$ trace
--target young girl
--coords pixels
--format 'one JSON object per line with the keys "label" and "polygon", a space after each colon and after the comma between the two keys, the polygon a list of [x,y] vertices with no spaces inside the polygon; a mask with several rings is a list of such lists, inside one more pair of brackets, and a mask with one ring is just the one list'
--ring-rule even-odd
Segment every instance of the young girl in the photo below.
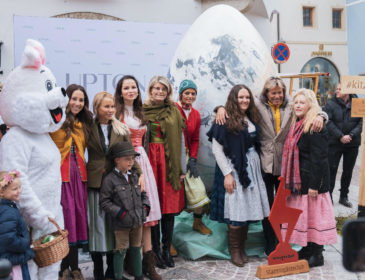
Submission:
{"label": "young girl", "polygon": [[13,265],[12,279],[17,280],[30,280],[29,270],[26,262],[34,257],[34,253],[30,246],[30,239],[27,227],[17,207],[15,202],[19,200],[21,191],[20,178],[19,180],[20,175],[18,171],[4,172],[6,171],[0,171],[0,250],[0,259],[3,258],[8,259]]}
{"label": "young girl", "polygon": [[69,102],[66,111],[66,120],[61,128],[50,135],[59,149],[61,154],[61,165],[62,185],[61,202],[63,209],[65,227],[69,233],[68,237],[70,248],[70,252],[62,261],[59,276],[59,280],[67,280],[71,278],[80,280],[84,279],[78,266],[78,245],[87,243],[88,236],[87,227],[87,182],[86,167],[84,159],[84,153],[87,139],[92,121],[92,113],[88,110],[89,102],[88,97],[84,88],[76,84],[72,84],[65,90],[69,98]]}

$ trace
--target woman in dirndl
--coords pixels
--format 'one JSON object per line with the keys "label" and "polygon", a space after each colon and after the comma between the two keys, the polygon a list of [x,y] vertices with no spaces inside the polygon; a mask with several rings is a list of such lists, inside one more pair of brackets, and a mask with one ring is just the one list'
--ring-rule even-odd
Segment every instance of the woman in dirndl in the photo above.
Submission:
{"label": "woman in dirndl", "polygon": [[244,85],[235,85],[229,93],[225,107],[230,116],[224,125],[214,123],[207,134],[212,144],[212,151],[217,162],[211,199],[210,218],[219,222],[228,224],[228,246],[231,257],[231,261],[234,265],[242,267],[248,260],[245,250],[245,242],[247,238],[248,228],[249,222],[261,220],[269,215],[270,209],[267,197],[265,185],[261,173],[261,168],[259,155],[258,128],[255,124],[258,120],[257,110],[255,106],[253,96],[249,88]]}
{"label": "woman in dirndl", "polygon": [[87,199],[87,178],[84,154],[92,120],[92,115],[88,108],[89,106],[89,100],[85,90],[81,85],[72,84],[65,89],[70,101],[66,109],[66,120],[59,130],[50,134],[61,153],[61,170],[62,182],[61,203],[63,211],[65,228],[69,233],[68,238],[70,249],[69,254],[62,260],[59,275],[59,280],[78,279],[84,279],[84,278],[78,266],[78,247],[83,244],[86,244],[88,240]]}
{"label": "woman in dirndl", "polygon": [[[115,104],[113,96],[107,92],[98,92],[93,99],[93,111],[95,117],[91,126],[89,140],[87,144],[88,152],[87,172],[88,180],[88,205],[89,227],[89,249],[94,265],[94,279],[114,279],[113,257],[114,243],[114,235],[110,218],[99,206],[100,187],[103,177],[113,169],[113,162],[108,156],[110,148],[117,142],[131,141],[128,127],[115,118]],[[139,182],[143,190],[144,182],[142,172],[137,162],[133,166],[140,175]],[[106,252],[107,264],[107,269],[104,275],[102,254]]]}
{"label": "woman in dirndl", "polygon": [[182,149],[182,160],[181,158],[183,172],[187,175],[184,180],[187,208],[194,211],[194,218],[193,229],[203,235],[212,234],[211,230],[203,223],[202,218],[203,206],[211,202],[207,196],[205,187],[201,179],[200,179],[197,167],[197,159],[199,147],[199,138],[201,122],[201,117],[199,112],[195,109],[192,106],[196,99],[197,95],[197,86],[192,80],[184,80],[180,83],[179,90],[179,100],[176,104],[185,121],[186,126],[184,130],[184,137]]}
{"label": "woman in dirndl", "polygon": [[[149,127],[148,132],[146,136],[148,141],[148,155],[155,177],[157,185],[162,216],[161,222],[151,228],[152,242],[152,247],[154,252],[157,257],[157,266],[161,268],[174,267],[174,261],[170,253],[170,248],[172,240],[174,225],[174,217],[183,210],[185,204],[184,195],[184,190],[182,181],[184,177],[181,167],[181,146],[184,121],[179,110],[172,99],[172,87],[168,79],[162,76],[155,76],[151,80],[147,90],[148,96],[143,108]],[[160,226],[161,224],[162,240],[163,246],[161,254],[160,241]]]}
{"label": "woman in dirndl", "polygon": [[155,177],[149,160],[143,145],[145,141],[145,136],[147,128],[147,121],[143,112],[141,95],[137,79],[129,74],[121,78],[117,85],[114,97],[116,102],[116,118],[127,125],[130,131],[130,137],[136,152],[140,154],[136,159],[140,166],[143,172],[145,181],[144,185],[144,189],[150,201],[150,211],[143,228],[142,245],[143,243],[143,261],[142,263],[143,273],[153,280],[158,280],[162,279],[155,269],[155,256],[152,250],[151,235],[151,227],[157,225],[159,220],[161,219],[161,212]]}
{"label": "woman in dirndl", "polygon": [[[311,124],[321,110],[319,106],[314,92],[308,89],[300,89],[294,94],[293,112],[294,110],[292,124],[284,145],[281,174],[285,179],[285,187],[291,190],[291,194],[287,199],[287,206],[299,209],[303,211],[300,215],[290,239],[290,243],[297,244],[304,247],[299,252],[299,259],[307,259],[310,267],[319,266],[324,265],[323,250],[323,245],[333,244],[337,242],[337,237],[335,217],[329,189],[328,139],[328,133],[326,128],[319,132],[315,132]],[[289,226],[285,223],[282,227],[282,233],[284,239]]]}

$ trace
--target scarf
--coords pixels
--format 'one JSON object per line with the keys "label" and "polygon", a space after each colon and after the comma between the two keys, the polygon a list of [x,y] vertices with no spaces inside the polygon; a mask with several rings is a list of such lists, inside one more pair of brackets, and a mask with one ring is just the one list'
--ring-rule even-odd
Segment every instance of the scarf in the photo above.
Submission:
{"label": "scarf", "polygon": [[179,110],[174,103],[165,103],[161,105],[143,105],[144,112],[146,117],[149,122],[159,122],[163,139],[165,152],[166,174],[166,179],[172,186],[175,191],[179,190],[181,187],[180,181],[181,169],[181,141],[183,128],[185,127],[184,121]]}
{"label": "scarf", "polygon": [[[209,142],[212,142],[213,138],[221,145],[222,145],[225,156],[230,159],[239,178],[240,183],[244,189],[250,186],[251,181],[248,175],[247,167],[248,167],[247,153],[250,147],[254,146],[258,152],[258,142],[256,137],[251,137],[248,132],[248,129],[241,130],[237,133],[233,133],[228,131],[225,125],[219,125],[214,123],[210,129],[207,134]],[[255,125],[257,133],[258,127]]]}
{"label": "scarf", "polygon": [[282,160],[282,165],[281,174],[285,179],[285,188],[290,189],[292,194],[300,194],[301,186],[300,170],[299,161],[299,152],[297,144],[303,132],[303,127],[304,117],[302,120],[298,121],[291,127],[288,135],[284,144]]}
{"label": "scarf", "polygon": [[281,115],[280,110],[281,104],[277,106],[274,106],[269,100],[268,103],[272,110],[273,118],[274,116],[275,127],[276,135],[279,134],[280,130],[281,120]]}

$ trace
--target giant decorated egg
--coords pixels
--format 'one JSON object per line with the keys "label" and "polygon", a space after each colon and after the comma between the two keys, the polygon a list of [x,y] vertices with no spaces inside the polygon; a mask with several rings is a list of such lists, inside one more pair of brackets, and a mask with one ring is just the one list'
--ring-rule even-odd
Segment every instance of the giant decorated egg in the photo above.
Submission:
{"label": "giant decorated egg", "polygon": [[208,190],[212,188],[214,174],[215,160],[211,150],[211,144],[208,140],[206,134],[210,127],[213,117],[213,109],[218,105],[224,105],[229,92],[235,84],[246,84],[256,96],[261,92],[264,82],[268,77],[276,72],[269,50],[259,33],[247,18],[233,7],[226,5],[216,5],[203,13],[191,26],[180,43],[170,64],[169,77],[174,87],[176,100],[178,96],[178,86],[183,79],[191,79],[197,84],[198,90],[197,99],[193,105],[201,114],[202,120],[200,134],[200,143],[198,159],[201,176]]}

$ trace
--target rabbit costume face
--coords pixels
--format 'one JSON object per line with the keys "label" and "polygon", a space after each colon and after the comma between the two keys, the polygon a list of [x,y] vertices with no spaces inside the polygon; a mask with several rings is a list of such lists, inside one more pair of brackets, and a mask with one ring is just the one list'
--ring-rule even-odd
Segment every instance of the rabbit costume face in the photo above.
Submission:
{"label": "rabbit costume face", "polygon": [[65,119],[65,111],[68,101],[66,94],[63,88],[57,87],[55,78],[52,73],[45,65],[45,54],[43,46],[37,41],[29,39],[26,44],[22,59],[21,65],[15,68],[8,76],[4,83],[3,89],[0,95],[0,114],[7,125],[11,126],[18,126],[30,132],[39,133],[53,132],[59,129]]}

